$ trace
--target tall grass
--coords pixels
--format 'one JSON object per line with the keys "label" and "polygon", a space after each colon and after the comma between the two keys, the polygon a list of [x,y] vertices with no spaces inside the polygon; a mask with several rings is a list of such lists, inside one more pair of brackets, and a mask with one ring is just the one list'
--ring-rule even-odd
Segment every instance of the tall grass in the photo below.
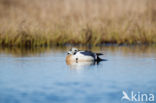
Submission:
{"label": "tall grass", "polygon": [[84,45],[89,44],[94,45],[106,43],[127,44],[142,44],[147,43],[149,44],[156,43],[156,0],[0,0],[0,45],[5,46],[42,46],[53,45],[76,44],[82,44]]}

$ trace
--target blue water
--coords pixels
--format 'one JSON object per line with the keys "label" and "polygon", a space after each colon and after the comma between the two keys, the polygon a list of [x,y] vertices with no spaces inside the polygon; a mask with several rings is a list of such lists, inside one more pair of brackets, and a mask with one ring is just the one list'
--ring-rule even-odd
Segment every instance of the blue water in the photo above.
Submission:
{"label": "blue water", "polygon": [[0,54],[0,103],[124,103],[128,101],[126,100],[122,101],[122,91],[126,91],[129,96],[132,91],[136,93],[140,92],[143,93],[153,93],[156,97],[156,54],[155,49],[150,48],[150,50],[143,49],[136,49],[139,51],[135,51],[135,48],[122,49],[122,47],[116,47],[115,49],[109,48],[104,48],[96,50],[96,51],[100,52],[104,51],[105,55],[101,57],[107,60],[94,65],[84,64],[67,65],[65,61],[66,51],[68,49],[57,51],[57,52],[53,49],[47,52],[41,53],[34,55],[16,56],[8,53],[2,52]]}

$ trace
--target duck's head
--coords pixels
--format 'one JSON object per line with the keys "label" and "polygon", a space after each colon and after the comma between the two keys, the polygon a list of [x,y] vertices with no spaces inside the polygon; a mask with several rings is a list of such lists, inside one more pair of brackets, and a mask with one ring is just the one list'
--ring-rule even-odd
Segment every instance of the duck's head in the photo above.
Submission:
{"label": "duck's head", "polygon": [[75,55],[79,50],[76,48],[71,48],[68,52],[67,54]]}

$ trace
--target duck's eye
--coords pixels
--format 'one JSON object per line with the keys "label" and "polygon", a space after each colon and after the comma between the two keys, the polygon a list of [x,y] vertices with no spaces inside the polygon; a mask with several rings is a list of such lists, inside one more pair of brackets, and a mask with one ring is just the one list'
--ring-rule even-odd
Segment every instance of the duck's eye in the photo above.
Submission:
{"label": "duck's eye", "polygon": [[77,52],[77,50],[74,51]]}

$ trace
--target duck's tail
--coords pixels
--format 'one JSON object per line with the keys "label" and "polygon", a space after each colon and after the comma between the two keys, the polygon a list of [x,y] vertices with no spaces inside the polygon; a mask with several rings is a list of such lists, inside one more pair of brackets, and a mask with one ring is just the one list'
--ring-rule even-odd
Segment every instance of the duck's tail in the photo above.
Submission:
{"label": "duck's tail", "polygon": [[104,55],[103,53],[96,53],[97,56]]}
{"label": "duck's tail", "polygon": [[97,57],[97,61],[101,61],[104,60],[99,57],[100,56],[105,54],[102,53],[96,53]]}

